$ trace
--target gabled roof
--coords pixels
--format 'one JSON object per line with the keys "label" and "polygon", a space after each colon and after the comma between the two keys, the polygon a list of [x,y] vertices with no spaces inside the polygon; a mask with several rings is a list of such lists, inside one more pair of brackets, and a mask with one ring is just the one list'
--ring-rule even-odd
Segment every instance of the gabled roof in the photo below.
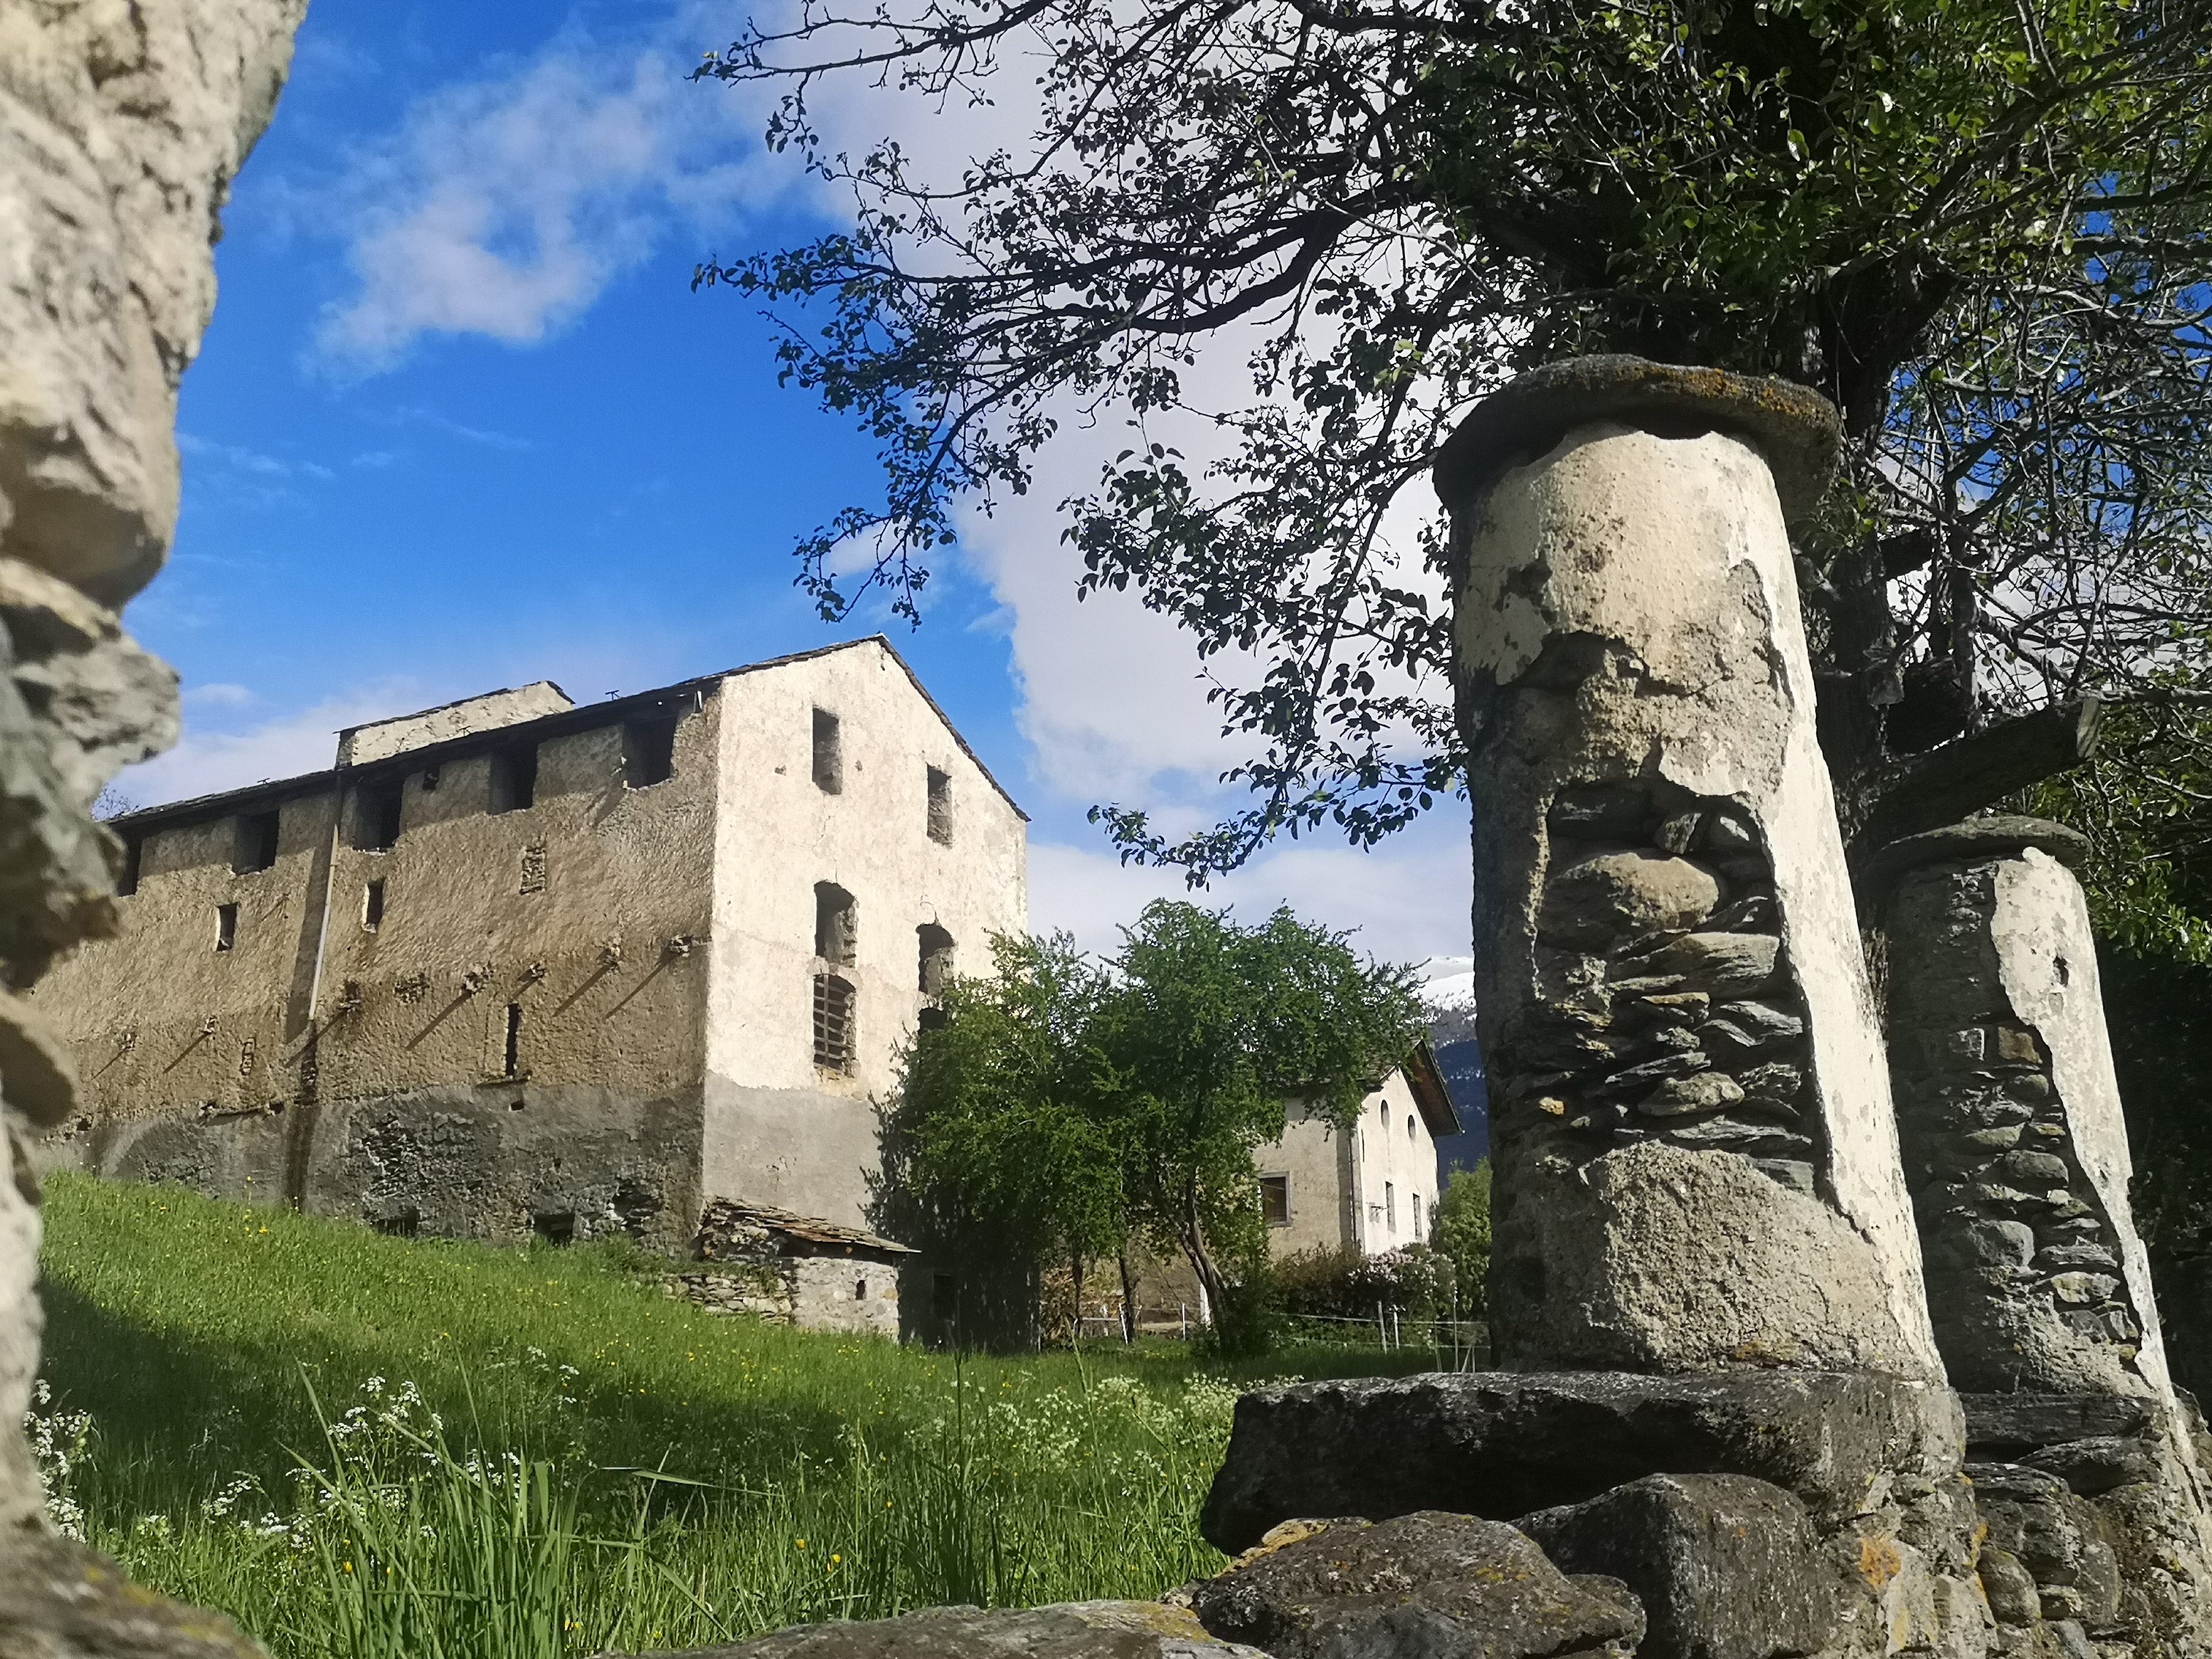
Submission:
{"label": "gabled roof", "polygon": [[1431,1044],[1424,1039],[1401,1065],[1421,1115],[1432,1139],[1461,1133],[1463,1128]]}
{"label": "gabled roof", "polygon": [[[111,828],[124,832],[216,817],[328,787],[342,771],[350,777],[374,778],[408,772],[489,748],[611,724],[631,715],[650,713],[734,678],[773,670],[864,646],[878,646],[896,664],[966,757],[1024,823],[1030,817],[996,779],[884,635],[874,635],[758,661],[624,696],[579,705],[523,721],[431,743],[355,766],[341,766],[136,810],[106,821]],[[404,720],[439,712],[433,708],[393,718]],[[453,708],[473,699],[461,699],[438,708]]]}
{"label": "gabled roof", "polygon": [[849,1255],[856,1250],[895,1256],[916,1254],[913,1248],[873,1233],[770,1206],[718,1198],[706,1205],[699,1231],[699,1246],[702,1260],[744,1259],[738,1234],[746,1231],[765,1232],[774,1240],[779,1254],[788,1255]]}

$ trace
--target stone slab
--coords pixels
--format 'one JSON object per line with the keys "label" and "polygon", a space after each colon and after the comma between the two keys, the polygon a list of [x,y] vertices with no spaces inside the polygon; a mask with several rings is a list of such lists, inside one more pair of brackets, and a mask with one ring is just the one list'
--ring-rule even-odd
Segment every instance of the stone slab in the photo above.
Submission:
{"label": "stone slab", "polygon": [[1996,1454],[2051,1446],[2087,1438],[2133,1437],[2148,1431],[2154,1423],[2158,1403],[2148,1397],[2088,1394],[1961,1392],[1959,1397],[1964,1414],[1969,1452],[1988,1462],[2008,1461]]}
{"label": "stone slab", "polygon": [[1213,1638],[1188,1611],[1156,1602],[1097,1601],[1054,1605],[1027,1609],[932,1608],[887,1620],[794,1626],[738,1644],[668,1655],[663,1659],[1270,1659],[1258,1650]]}
{"label": "stone slab", "polygon": [[1625,1586],[1612,1578],[1563,1574],[1536,1545],[1513,1527],[1464,1515],[1421,1512],[1375,1523],[1355,1520],[1291,1524],[1279,1530],[1290,1537],[1259,1550],[1192,1589],[1193,1611],[1214,1635],[1261,1645],[1275,1659],[1545,1659],[1548,1656],[1607,1655],[1623,1659],[1634,1652],[1646,1625],[1644,1611]]}
{"label": "stone slab", "polygon": [[112,1560],[81,1545],[52,1535],[19,1530],[0,1551],[0,1655],[8,1659],[268,1659],[264,1650],[222,1614],[184,1606],[133,1584]]}
{"label": "stone slab", "polygon": [[1200,1516],[1204,1535],[1231,1553],[1252,1547],[1275,1524],[1302,1516],[1356,1516],[1378,1520],[1427,1509],[1504,1519],[1588,1498],[1644,1475],[1731,1474],[1755,1476],[1796,1495],[1822,1521],[1855,1514],[1897,1470],[1936,1477],[1958,1466],[1964,1435],[1954,1396],[1941,1387],[1871,1373],[1747,1370],[1670,1377],[1616,1372],[1442,1374],[1279,1385],[1248,1393],[1238,1402],[1231,1445]]}

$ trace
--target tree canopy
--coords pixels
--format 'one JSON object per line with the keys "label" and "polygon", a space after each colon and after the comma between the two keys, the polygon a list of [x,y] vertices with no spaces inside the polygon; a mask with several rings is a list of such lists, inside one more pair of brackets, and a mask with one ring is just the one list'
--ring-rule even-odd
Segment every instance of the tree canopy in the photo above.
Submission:
{"label": "tree canopy", "polygon": [[[1086,590],[1129,589],[1188,628],[1203,659],[1250,651],[1260,669],[1214,684],[1225,728],[1253,741],[1250,804],[1219,826],[1176,839],[1111,803],[1101,813],[1127,853],[1208,873],[1233,867],[1272,836],[1328,824],[1370,843],[1463,786],[1448,696],[1443,543],[1419,484],[1440,440],[1477,398],[1536,362],[1603,349],[1784,376],[1825,392],[1844,414],[1848,465],[1799,550],[1826,747],[1850,836],[1917,826],[1894,805],[1936,778],[1987,801],[2079,760],[2094,722],[2048,720],[2014,738],[2004,722],[2042,707],[2197,687],[2207,656],[2207,193],[2212,193],[2212,0],[802,0],[787,21],[753,25],[699,74],[782,89],[768,137],[854,194],[854,223],[806,245],[698,270],[696,282],[761,298],[781,321],[782,372],[878,441],[886,492],[848,507],[800,545],[801,580],[831,617],[878,585],[910,616],[962,499],[1026,491],[1036,455],[1067,416],[1126,413],[1136,434],[1066,514]],[[1028,114],[1027,137],[933,177],[895,143],[843,154],[824,143],[810,101],[828,77],[887,82],[955,118],[1005,93]],[[1208,348],[1243,354],[1251,396],[1201,407],[1190,370]],[[1187,463],[1146,424],[1175,411],[1218,425],[1224,458]],[[878,555],[854,583],[836,574],[831,550],[860,542]]]}
{"label": "tree canopy", "polygon": [[1279,910],[1255,927],[1188,903],[1153,902],[1106,963],[1087,961],[1067,938],[994,940],[992,975],[956,982],[945,994],[941,1020],[917,1036],[890,1126],[890,1174],[902,1200],[921,1205],[939,1237],[1001,1261],[1117,1256],[1133,1239],[1187,1257],[1218,1314],[1230,1307],[1244,1267],[1267,1256],[1254,1150],[1283,1135],[1293,1097],[1349,1133],[1367,1094],[1420,1040],[1423,1014],[1408,969],[1363,958],[1339,935]]}

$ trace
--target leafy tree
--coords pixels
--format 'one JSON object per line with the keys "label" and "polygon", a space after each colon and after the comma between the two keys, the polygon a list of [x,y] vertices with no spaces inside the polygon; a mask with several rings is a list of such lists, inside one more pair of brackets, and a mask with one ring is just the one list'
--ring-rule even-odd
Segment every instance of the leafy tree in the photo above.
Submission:
{"label": "leafy tree", "polygon": [[[1067,416],[1124,410],[1137,430],[1090,493],[1065,505],[1086,590],[1132,589],[1191,631],[1202,659],[1255,653],[1257,678],[1215,683],[1225,727],[1255,740],[1250,805],[1216,828],[1175,840],[1133,810],[1099,809],[1127,853],[1207,873],[1234,866],[1271,836],[1330,823],[1369,843],[1462,787],[1445,683],[1449,629],[1433,601],[1446,554],[1434,523],[1405,538],[1394,513],[1469,404],[1520,368],[1563,355],[1611,349],[1784,376],[1824,392],[1844,413],[1847,467],[1799,550],[1827,751],[1849,836],[1868,842],[1948,819],[2076,763],[2095,734],[2078,701],[2203,680],[2208,605],[2207,196],[2212,193],[2212,0],[805,0],[788,23],[751,27],[698,73],[783,90],[767,136],[854,197],[854,223],[813,242],[696,273],[765,301],[782,321],[782,373],[878,439],[887,489],[801,543],[802,580],[828,617],[878,584],[910,616],[957,499],[1026,491],[1035,456]],[[1028,137],[936,177],[894,143],[842,154],[825,144],[809,100],[827,77],[886,81],[950,113],[1018,92]],[[1249,364],[1251,398],[1206,406],[1188,372],[1209,342]],[[1194,469],[1148,425],[1169,411],[1216,423],[1227,458]],[[838,576],[831,550],[861,544],[878,555],[855,586]]]}
{"label": "leafy tree", "polygon": [[1096,1042],[1107,1064],[1103,1111],[1122,1157],[1121,1180],[1133,1222],[1158,1245],[1182,1250],[1219,1320],[1232,1323],[1249,1309],[1237,1306],[1239,1281],[1264,1279],[1267,1233],[1259,1208],[1255,1149],[1285,1133],[1287,1100],[1296,1097],[1345,1133],[1358,1121],[1365,1096],[1420,1038],[1423,1014],[1409,969],[1361,959],[1342,935],[1297,920],[1285,907],[1250,928],[1193,904],[1156,901],[1146,907],[1114,961],[1117,988],[1103,1004]]}
{"label": "leafy tree", "polygon": [[1187,1256],[1219,1321],[1233,1328],[1261,1299],[1267,1252],[1253,1152],[1285,1133],[1287,1097],[1300,1097],[1348,1131],[1372,1086],[1419,1040],[1422,1014],[1408,969],[1361,959],[1345,939],[1279,910],[1254,927],[1188,903],[1152,902],[1108,963],[1086,961],[1065,934],[1043,940],[995,939],[991,976],[958,982],[945,994],[943,1023],[918,1036],[887,1139],[887,1187],[930,1231],[973,1256],[1031,1265],[1055,1253],[1077,1260],[1121,1255],[1133,1236]]}
{"label": "leafy tree", "polygon": [[994,936],[990,975],[955,980],[942,993],[942,1023],[924,1032],[909,1053],[902,1097],[886,1121],[886,1224],[927,1237],[970,1261],[1028,1269],[1053,1255],[1075,1261],[1118,1253],[1128,1232],[1117,1152],[1096,1109],[1098,1077],[1090,1031],[1109,987],[1104,974],[1063,933],[1039,939]]}
{"label": "leafy tree", "polygon": [[1485,1158],[1472,1170],[1455,1170],[1436,1207],[1432,1232],[1433,1248],[1453,1263],[1462,1310],[1478,1316],[1486,1311],[1486,1285],[1492,1247],[1491,1203],[1492,1175],[1490,1160]]}

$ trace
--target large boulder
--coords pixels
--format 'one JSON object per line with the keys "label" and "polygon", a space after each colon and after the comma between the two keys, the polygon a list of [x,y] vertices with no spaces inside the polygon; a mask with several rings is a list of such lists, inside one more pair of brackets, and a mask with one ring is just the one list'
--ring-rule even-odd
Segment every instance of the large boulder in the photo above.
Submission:
{"label": "large boulder", "polygon": [[1275,1524],[1301,1516],[1392,1516],[1433,1509],[1504,1520],[1587,1498],[1652,1474],[1752,1475],[1794,1494],[1824,1526],[1857,1512],[1881,1483],[1900,1472],[1936,1479],[1958,1468],[1963,1435],[1955,1397],[1941,1387],[1874,1373],[1748,1370],[1670,1377],[1617,1373],[1449,1374],[1279,1385],[1248,1393],[1238,1401],[1231,1446],[1200,1517],[1205,1536],[1227,1553],[1249,1548]]}
{"label": "large boulder", "polygon": [[1571,1572],[1603,1574],[1624,1581],[1642,1602],[1649,1620],[1644,1659],[1760,1659],[1816,1651],[1825,1645],[1836,1622],[1837,1585],[1804,1504],[1790,1493],[1765,1481],[1737,1475],[1660,1476],[1629,1483],[1579,1504],[1538,1511],[1516,1523],[1559,1566]]}
{"label": "large boulder", "polygon": [[1614,1579],[1563,1574],[1528,1537],[1509,1526],[1463,1515],[1424,1512],[1376,1523],[1356,1520],[1287,1525],[1290,1540],[1260,1549],[1192,1590],[1193,1611],[1215,1636],[1258,1644],[1276,1659],[1563,1659],[1584,1655],[1627,1659],[1643,1635],[1645,1614],[1634,1596]]}
{"label": "large boulder", "polygon": [[22,1531],[0,1546],[0,1653],[7,1659],[267,1659],[264,1650],[225,1617],[155,1596],[133,1584],[114,1561],[81,1545],[43,1533]]}

